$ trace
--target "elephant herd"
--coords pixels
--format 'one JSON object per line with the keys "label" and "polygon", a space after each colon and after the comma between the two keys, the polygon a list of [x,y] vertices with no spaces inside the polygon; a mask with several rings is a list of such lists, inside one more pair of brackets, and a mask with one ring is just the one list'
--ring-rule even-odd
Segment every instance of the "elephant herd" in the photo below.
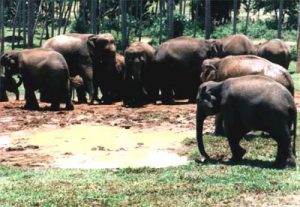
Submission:
{"label": "elephant herd", "polygon": [[[66,110],[74,110],[71,91],[75,87],[78,103],[101,104],[109,104],[122,100],[125,107],[138,107],[148,103],[155,103],[160,100],[164,104],[172,104],[177,99],[187,99],[192,103],[197,102],[197,138],[199,150],[204,157],[210,159],[204,149],[202,135],[203,122],[206,116],[217,114],[215,134],[225,134],[228,138],[233,161],[241,160],[246,151],[238,145],[242,137],[251,130],[259,130],[268,132],[278,143],[278,150],[275,163],[277,167],[295,166],[296,109],[293,97],[294,93],[294,85],[290,75],[287,70],[290,62],[290,49],[286,43],[278,39],[271,40],[256,46],[247,36],[239,34],[230,36],[220,39],[211,39],[205,40],[188,37],[178,37],[164,42],[155,49],[147,43],[141,42],[133,42],[125,51],[123,56],[117,52],[115,40],[110,33],[96,35],[90,34],[72,34],[55,36],[47,40],[41,48],[7,52],[1,58],[1,63],[5,68],[5,75],[4,80],[13,80],[12,76],[18,73],[23,82],[25,90],[25,109],[38,109],[39,106],[34,91],[40,90],[40,101],[51,103],[51,109],[58,110],[61,103],[66,103]],[[97,96],[100,90],[103,97]],[[13,83],[17,88],[20,83]],[[9,82],[4,81],[4,85]]]}

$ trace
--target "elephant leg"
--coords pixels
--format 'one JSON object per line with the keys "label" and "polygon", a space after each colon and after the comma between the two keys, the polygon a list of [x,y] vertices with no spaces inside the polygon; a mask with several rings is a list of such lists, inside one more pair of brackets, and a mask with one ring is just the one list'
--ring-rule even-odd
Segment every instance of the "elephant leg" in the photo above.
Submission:
{"label": "elephant leg", "polygon": [[290,134],[288,128],[287,126],[285,130],[281,130],[282,132],[277,134],[271,137],[274,137],[276,141],[278,146],[277,149],[277,153],[276,158],[274,163],[274,167],[279,168],[289,167],[291,168],[296,167],[296,164],[295,157],[292,151]]}
{"label": "elephant leg", "polygon": [[214,135],[217,136],[225,136],[223,124],[223,117],[222,113],[220,113],[216,115],[215,120],[215,128]]}
{"label": "elephant leg", "polygon": [[174,103],[173,94],[172,87],[170,85],[164,84],[161,89],[161,94],[162,92],[161,97],[162,95],[161,100],[164,105],[165,104],[172,104]]}
{"label": "elephant leg", "polygon": [[60,108],[60,103],[56,101],[54,102],[52,102],[51,105],[51,110],[54,111],[58,111]]}
{"label": "elephant leg", "polygon": [[15,92],[16,98],[16,100],[19,100],[19,92],[18,88]]}
{"label": "elephant leg", "polygon": [[74,110],[74,106],[72,102],[72,90],[70,84],[70,83],[69,81],[66,85],[65,100],[66,108],[64,109],[69,110]]}
{"label": "elephant leg", "polygon": [[234,135],[236,136],[228,136],[228,140],[231,152],[232,152],[232,156],[230,160],[233,162],[237,162],[241,161],[243,157],[246,152],[246,150],[240,146],[240,141],[242,138],[242,136],[238,135]]}
{"label": "elephant leg", "polygon": [[35,110],[39,109],[39,105],[36,98],[34,91],[35,90],[27,89],[25,87],[25,98],[26,102],[24,108],[30,110]]}
{"label": "elephant leg", "polygon": [[84,91],[84,87],[78,87],[76,90],[78,101],[79,104],[86,103],[87,103],[86,94],[85,89]]}
{"label": "elephant leg", "polygon": [[104,104],[112,104],[112,98],[109,90],[109,86],[108,82],[107,84],[108,80],[104,80],[104,79],[100,82],[102,83],[98,86],[100,86],[100,91],[101,89],[102,96],[100,100],[101,103]]}

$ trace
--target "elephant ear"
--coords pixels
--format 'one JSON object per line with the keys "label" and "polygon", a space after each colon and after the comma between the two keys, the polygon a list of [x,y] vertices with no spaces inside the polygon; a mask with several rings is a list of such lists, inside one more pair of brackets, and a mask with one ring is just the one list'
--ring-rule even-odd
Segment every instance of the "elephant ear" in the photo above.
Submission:
{"label": "elephant ear", "polygon": [[87,44],[89,51],[91,55],[91,56],[95,56],[95,52],[96,44],[97,37],[96,35],[92,35],[88,37]]}
{"label": "elephant ear", "polygon": [[204,65],[203,68],[203,72],[201,74],[201,78],[202,82],[213,81],[215,81],[217,77],[216,78],[216,74],[217,70],[215,66],[211,64],[207,65]]}
{"label": "elephant ear", "polygon": [[214,108],[214,103],[216,99],[217,98],[213,96],[209,93],[209,89],[207,89],[207,86],[202,86],[200,90],[197,97],[197,100],[200,101],[205,108],[212,109]]}

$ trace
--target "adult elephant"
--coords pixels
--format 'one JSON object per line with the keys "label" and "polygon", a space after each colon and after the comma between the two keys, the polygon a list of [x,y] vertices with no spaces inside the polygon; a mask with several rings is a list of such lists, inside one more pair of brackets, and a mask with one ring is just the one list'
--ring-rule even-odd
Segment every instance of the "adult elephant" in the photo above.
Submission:
{"label": "adult elephant", "polygon": [[257,46],[257,55],[266,59],[272,62],[280,65],[287,69],[288,69],[290,61],[291,61],[291,51],[289,46],[283,41],[279,39],[274,39],[263,43]]}
{"label": "adult elephant", "polygon": [[20,87],[23,81],[22,82],[22,77],[19,75],[17,76],[19,80],[18,81],[17,83],[16,81],[12,76],[8,76],[4,77],[3,82],[4,80],[4,87],[6,91],[14,93],[16,96],[16,100],[19,100],[19,94],[20,96],[19,90],[18,88]]}
{"label": "adult elephant", "polygon": [[[102,60],[101,57],[109,56],[110,52],[115,53],[115,44],[114,40],[108,39],[107,36],[111,36],[109,33],[108,35],[102,34],[97,35],[89,34],[75,34],[62,35],[56,36],[47,40],[44,44],[42,48],[49,48],[54,50],[62,54],[66,60],[68,64],[70,72],[70,76],[74,77],[77,75],[81,76],[84,82],[83,86],[77,88],[78,101],[81,103],[87,102],[85,91],[88,91],[90,99],[91,101],[94,97],[93,76],[93,72]],[[101,93],[105,93],[105,91]]]}
{"label": "adult elephant", "polygon": [[[263,58],[258,57],[253,55],[241,55],[239,56],[228,56],[222,59],[218,58],[208,59],[203,62],[202,67],[201,79],[203,82],[210,81],[221,81],[225,80],[229,78],[250,75],[259,75],[266,76],[276,81],[281,84],[288,89],[293,96],[294,94],[294,86],[293,81],[288,71],[281,66],[273,63]],[[216,117],[215,130],[215,135],[224,135],[222,124],[223,120],[222,117],[222,113]]]}
{"label": "adult elephant", "polygon": [[[90,37],[88,42],[88,46],[93,62],[93,74],[94,94],[91,103],[97,102],[103,104],[110,104],[115,101],[120,100],[122,96],[122,82],[125,64],[124,57],[116,52],[115,38],[111,34],[107,33],[94,36]],[[102,95],[101,99],[98,98],[98,88],[100,88]]]}
{"label": "adult elephant", "polygon": [[154,55],[153,67],[156,71],[156,78],[155,82],[157,82],[161,90],[161,99],[164,104],[169,104],[174,102],[174,91],[176,96],[180,96],[180,98],[188,98],[190,102],[195,102],[198,87],[200,83],[200,79],[201,65],[204,59],[212,57],[219,56],[219,51],[214,42],[187,37],[179,37],[167,41],[161,44],[157,49]]}
{"label": "adult elephant", "polygon": [[221,55],[218,56],[220,57],[224,57],[230,55],[244,55],[251,54],[255,55],[256,53],[256,49],[254,45],[250,39],[246,36],[242,34],[234,34],[236,35],[232,35],[219,39],[211,39],[208,41],[214,42],[217,46],[218,50],[221,51]]}
{"label": "adult elephant", "polygon": [[278,145],[277,154],[274,166],[280,168],[296,166],[295,157],[295,147],[297,123],[297,114],[296,105],[292,96],[287,89],[275,81],[267,77],[255,75],[231,78],[221,82],[214,82],[212,81],[202,84],[199,89],[197,101],[197,129],[196,129],[198,148],[201,154],[207,159],[210,159],[204,148],[202,134],[204,121],[207,116],[214,115],[218,113],[223,113],[224,117],[224,123],[225,133],[227,137],[232,154],[231,160],[235,162],[240,161],[243,157],[246,151],[239,144],[241,139],[251,130],[259,130],[267,132],[274,138]]}
{"label": "adult elephant", "polygon": [[30,49],[19,51],[12,51],[3,55],[0,61],[5,68],[5,73],[7,77],[9,77],[15,74],[20,74],[22,77],[25,90],[25,97],[26,103],[24,107],[26,109],[35,110],[39,108],[39,106],[34,92],[37,90],[41,91],[40,101],[45,102],[51,102],[51,110],[58,110],[61,102],[65,102],[67,110],[73,110],[74,108],[71,101],[70,84],[69,73],[68,66],[63,56],[58,52],[48,49]]}
{"label": "adult elephant", "polygon": [[125,96],[123,101],[125,107],[133,107],[142,105],[150,101],[154,101],[157,93],[154,86],[154,74],[152,65],[153,61],[154,53],[155,52],[154,48],[147,43],[143,42],[133,42],[125,51],[125,64],[126,64],[124,76],[125,88],[124,92]]}

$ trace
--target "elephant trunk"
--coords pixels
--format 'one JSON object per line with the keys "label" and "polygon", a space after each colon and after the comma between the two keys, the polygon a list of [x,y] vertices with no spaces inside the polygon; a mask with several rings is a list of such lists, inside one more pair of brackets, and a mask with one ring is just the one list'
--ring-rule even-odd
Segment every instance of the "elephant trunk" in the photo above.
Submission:
{"label": "elephant trunk", "polygon": [[205,115],[199,106],[197,107],[196,122],[196,137],[197,141],[198,149],[201,155],[205,157],[207,159],[209,159],[209,157],[204,148],[203,139],[203,124],[206,117]]}

